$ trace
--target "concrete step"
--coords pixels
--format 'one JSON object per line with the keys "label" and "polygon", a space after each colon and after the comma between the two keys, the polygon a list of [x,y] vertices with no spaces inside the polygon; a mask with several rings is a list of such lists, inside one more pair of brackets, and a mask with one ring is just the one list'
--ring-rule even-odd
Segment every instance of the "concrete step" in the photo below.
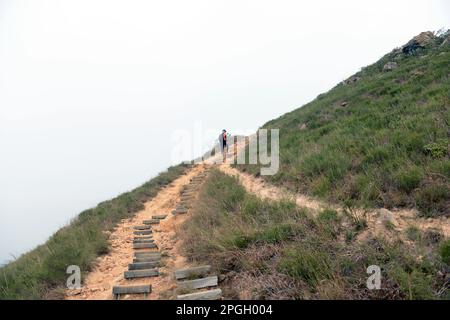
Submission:
{"label": "concrete step", "polygon": [[172,213],[177,214],[183,214],[188,212],[188,209],[184,207],[178,206],[180,207],[176,207],[172,212]]}
{"label": "concrete step", "polygon": [[160,263],[159,261],[153,261],[151,262],[139,262],[133,263],[128,265],[128,270],[136,270],[149,269],[157,267],[159,267]]}
{"label": "concrete step", "polygon": [[149,240],[153,239],[153,235],[148,235],[150,236],[144,236],[134,237],[134,240]]}
{"label": "concrete step", "polygon": [[167,214],[162,214],[158,215],[152,215],[152,219],[160,219],[158,220],[165,219],[167,216]]}
{"label": "concrete step", "polygon": [[214,289],[212,290],[202,291],[188,294],[180,295],[177,296],[177,300],[217,300],[221,298],[222,297],[222,293],[221,289]]}
{"label": "concrete step", "polygon": [[161,259],[159,258],[161,257],[143,257],[141,258],[135,258],[133,259],[133,263],[141,263],[148,262],[157,263],[159,264]]}
{"label": "concrete step", "polygon": [[160,223],[160,220],[158,219],[151,219],[149,220],[145,220],[144,219],[143,224],[147,225],[158,224]]}
{"label": "concrete step", "polygon": [[159,251],[149,250],[146,251],[144,250],[140,251],[138,251],[134,253],[135,257],[150,256],[154,256],[161,257],[161,253]]}
{"label": "concrete step", "polygon": [[176,279],[177,280],[189,278],[194,277],[200,277],[205,275],[210,272],[212,266],[208,265],[204,265],[202,266],[198,266],[194,267],[175,270],[174,274]]}
{"label": "concrete step", "polygon": [[141,278],[146,277],[150,277],[159,276],[159,271],[156,269],[146,269],[142,270],[133,270],[125,271],[124,274],[124,278],[126,279]]}
{"label": "concrete step", "polygon": [[117,300],[121,294],[148,294],[152,292],[152,288],[151,285],[135,285],[133,286],[114,286],[112,291]]}
{"label": "concrete step", "polygon": [[144,226],[140,225],[142,226],[136,226],[135,225],[134,230],[140,230],[138,231],[147,230],[151,230],[152,227],[148,225],[142,225]]}
{"label": "concrete step", "polygon": [[157,245],[154,243],[134,243],[133,245],[133,249],[140,249],[153,248],[157,248]]}
{"label": "concrete step", "polygon": [[154,243],[154,240],[152,239],[134,239],[133,242],[133,244],[140,243]]}
{"label": "concrete step", "polygon": [[209,276],[211,277],[200,278],[198,279],[181,281],[177,283],[178,288],[191,290],[204,288],[216,286],[218,285],[218,277],[216,276]]}
{"label": "concrete step", "polygon": [[139,231],[134,231],[133,234],[136,235],[148,235],[152,234],[152,230],[141,230]]}

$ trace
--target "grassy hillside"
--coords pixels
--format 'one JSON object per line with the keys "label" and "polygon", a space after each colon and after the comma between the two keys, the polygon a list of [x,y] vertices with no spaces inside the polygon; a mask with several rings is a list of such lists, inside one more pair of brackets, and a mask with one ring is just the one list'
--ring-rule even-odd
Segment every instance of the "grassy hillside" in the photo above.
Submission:
{"label": "grassy hillside", "polygon": [[82,278],[89,270],[91,264],[97,256],[108,252],[108,234],[122,219],[131,217],[138,211],[144,209],[144,203],[156,195],[159,190],[185,172],[187,166],[179,165],[170,168],[136,189],[121,195],[111,200],[100,203],[96,207],[83,212],[67,226],[56,232],[46,243],[27,253],[0,269],[0,299],[31,299],[62,298],[67,277],[66,268],[70,265],[78,265],[82,270]]}
{"label": "grassy hillside", "polygon": [[[382,206],[386,207],[403,206],[418,208],[421,214],[428,216],[450,214],[450,189],[449,185],[450,169],[449,153],[450,119],[450,41],[448,32],[440,36],[423,33],[401,48],[393,51],[348,79],[304,106],[267,123],[263,128],[280,128],[280,171],[274,176],[264,177],[272,183],[285,186],[291,189],[336,202],[347,202],[363,206]],[[259,173],[259,167],[242,165],[237,167],[255,174]]]}
{"label": "grassy hillside", "polygon": [[[406,235],[411,243],[407,244],[401,240],[397,231],[388,229],[388,238],[369,236],[360,241],[347,235],[361,231],[361,226],[344,215],[328,209],[314,214],[306,209],[299,208],[288,199],[279,201],[266,201],[246,192],[236,179],[214,170],[201,190],[198,200],[193,206],[191,215],[180,231],[183,244],[184,255],[196,264],[211,263],[224,281],[220,284],[226,298],[255,299],[449,299],[448,283],[445,278],[450,262],[449,256],[450,242],[431,232],[423,232],[412,228],[408,230]],[[382,272],[381,290],[367,290],[366,283],[368,276],[366,270],[369,265],[380,265]]]}

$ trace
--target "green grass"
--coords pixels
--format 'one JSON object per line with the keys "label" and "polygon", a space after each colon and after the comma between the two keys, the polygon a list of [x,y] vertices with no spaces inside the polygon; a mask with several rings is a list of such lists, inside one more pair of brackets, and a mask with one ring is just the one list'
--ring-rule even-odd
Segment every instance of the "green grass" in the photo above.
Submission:
{"label": "green grass", "polygon": [[446,264],[450,265],[450,240],[447,240],[442,243],[439,250],[440,250],[440,254],[442,258],[442,259]]}
{"label": "green grass", "polygon": [[96,207],[82,212],[70,224],[56,232],[46,243],[21,256],[16,260],[9,263],[0,269],[0,299],[32,299],[61,298],[68,275],[65,271],[69,265],[78,265],[82,272],[82,279],[90,269],[92,263],[97,256],[108,252],[109,248],[107,231],[111,231],[122,219],[131,217],[138,211],[144,208],[144,203],[154,197],[160,189],[185,172],[186,166],[179,165],[170,168],[136,189],[125,193],[111,200],[100,203]]}
{"label": "green grass", "polygon": [[[183,254],[191,261],[198,264],[211,264],[217,273],[225,276],[228,280],[221,284],[226,297],[239,299],[242,292],[246,292],[246,297],[262,299],[444,299],[449,290],[441,290],[444,286],[444,279],[438,275],[448,269],[448,241],[440,235],[430,235],[431,241],[419,241],[412,247],[401,242],[395,230],[387,228],[388,239],[370,235],[362,241],[355,241],[355,235],[361,232],[359,224],[352,224],[352,217],[327,208],[316,213],[298,207],[289,198],[278,201],[262,200],[247,192],[235,178],[213,170],[200,192],[197,202],[193,204],[191,218],[185,222],[180,231]],[[366,270],[369,265],[379,265],[382,270],[382,290],[367,290],[366,285],[367,275]]]}
{"label": "green grass", "polygon": [[[435,45],[409,56],[390,53],[372,65],[364,68],[355,75],[361,79],[353,84],[341,83],[304,106],[266,123],[263,127],[280,129],[280,170],[276,175],[263,177],[269,182],[286,187],[293,191],[305,193],[336,203],[343,203],[350,198],[359,207],[416,207],[424,217],[446,214],[450,205],[450,189],[449,185],[450,169],[448,129],[450,125],[450,80],[448,70],[450,66],[450,45],[441,45],[443,38],[437,38]],[[258,175],[261,169],[258,165],[237,165],[239,169]],[[388,72],[382,70],[385,63],[393,60],[398,63],[398,69]],[[346,106],[340,105],[343,101],[347,102]],[[306,128],[301,128],[304,123]]]}

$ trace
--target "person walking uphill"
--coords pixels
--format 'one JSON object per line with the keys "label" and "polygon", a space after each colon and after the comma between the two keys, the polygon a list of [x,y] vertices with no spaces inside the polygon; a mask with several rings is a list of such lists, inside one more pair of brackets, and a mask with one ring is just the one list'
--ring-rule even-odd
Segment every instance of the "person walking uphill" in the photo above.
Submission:
{"label": "person walking uphill", "polygon": [[228,150],[228,145],[227,143],[228,135],[225,128],[219,136],[219,142],[221,150],[223,157],[223,162],[225,163]]}

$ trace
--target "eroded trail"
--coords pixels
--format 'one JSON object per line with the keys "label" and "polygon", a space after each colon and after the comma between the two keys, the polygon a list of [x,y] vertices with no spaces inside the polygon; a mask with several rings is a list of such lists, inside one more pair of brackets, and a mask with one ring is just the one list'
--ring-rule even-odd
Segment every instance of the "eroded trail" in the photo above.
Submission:
{"label": "eroded trail", "polygon": [[[197,176],[205,170],[205,166],[197,165],[164,188],[151,200],[145,204],[145,208],[130,219],[124,219],[109,236],[111,247],[110,253],[97,258],[92,269],[87,275],[83,282],[82,289],[76,290],[67,290],[66,299],[98,300],[113,299],[112,287],[119,286],[151,285],[151,293],[145,295],[139,294],[125,294],[120,296],[121,299],[159,299],[162,292],[170,291],[176,284],[173,278],[173,271],[187,266],[185,259],[178,252],[179,245],[176,234],[177,227],[188,218],[189,214],[172,214],[173,209],[180,200],[181,191]],[[159,276],[125,279],[124,274],[135,259],[137,250],[133,249],[133,240],[135,236],[136,227],[141,226],[143,222],[151,219],[156,215],[167,215],[156,224],[151,226],[152,235],[147,237],[153,239],[161,256],[161,265],[158,269]]]}
{"label": "eroded trail", "polygon": [[[143,294],[121,294],[120,299],[220,299],[222,292],[217,286],[217,276],[205,273],[196,279],[186,275],[180,278],[175,274],[184,272],[190,268],[205,268],[209,270],[211,266],[191,266],[182,255],[181,244],[177,237],[178,229],[190,216],[190,202],[196,198],[200,186],[206,176],[210,166],[205,163],[195,166],[164,188],[151,200],[145,204],[145,208],[132,218],[123,220],[110,235],[111,252],[97,258],[92,269],[84,279],[82,289],[66,291],[66,299],[97,300],[114,299],[113,288],[131,286],[151,287],[151,292]],[[362,239],[372,234],[388,234],[385,225],[386,219],[390,222],[399,235],[405,234],[406,229],[411,226],[424,230],[436,231],[447,237],[450,236],[450,220],[445,217],[431,219],[419,218],[414,210],[398,210],[374,209],[366,213],[368,228],[357,236]],[[214,166],[228,175],[237,176],[247,191],[266,199],[279,200],[285,198],[293,199],[301,207],[305,207],[316,213],[323,208],[331,208],[342,212],[342,208],[299,194],[295,194],[284,189],[270,184],[261,179],[233,168],[228,164],[221,164]],[[123,276],[130,271],[130,264],[152,261],[149,254],[158,254],[158,264],[155,270],[156,275],[127,279]],[[147,232],[141,235],[136,233],[137,228],[145,227],[147,222],[154,220],[155,215],[164,217],[149,228],[145,228]],[[136,249],[136,240],[156,244],[155,249]],[[183,294],[182,286],[196,286],[189,291],[193,294]],[[185,282],[179,282],[184,277]],[[400,236],[406,241],[406,237]],[[230,159],[233,155],[229,154]]]}
{"label": "eroded trail", "polygon": [[[397,231],[404,233],[408,227],[413,226],[425,231],[429,230],[441,233],[446,237],[450,237],[450,221],[448,217],[430,218],[424,218],[418,217],[416,210],[408,209],[394,210],[390,211],[386,209],[374,209],[364,213],[369,227],[359,235],[359,238],[364,238],[371,234],[388,234],[384,224],[388,220]],[[221,171],[229,175],[237,176],[242,184],[248,192],[254,193],[262,198],[277,200],[284,198],[289,198],[294,200],[298,206],[305,207],[314,211],[326,208],[331,208],[342,212],[342,208],[312,198],[301,194],[295,194],[279,187],[268,184],[262,179],[240,171],[232,167],[228,164],[223,164],[219,166]]]}

